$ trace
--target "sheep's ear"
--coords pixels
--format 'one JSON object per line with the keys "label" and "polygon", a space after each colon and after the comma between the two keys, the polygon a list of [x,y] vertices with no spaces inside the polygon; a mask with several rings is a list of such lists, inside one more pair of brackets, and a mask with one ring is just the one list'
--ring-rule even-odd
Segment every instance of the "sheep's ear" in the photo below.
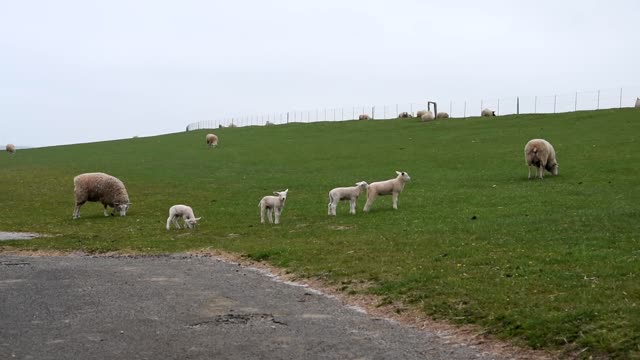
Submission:
{"label": "sheep's ear", "polygon": [[201,219],[203,217],[197,217],[199,218],[194,218],[194,221],[197,221]]}
{"label": "sheep's ear", "polygon": [[276,195],[280,195],[280,193],[276,191],[274,191],[273,194]]}
{"label": "sheep's ear", "polygon": [[397,171],[396,172],[397,175],[401,175],[401,172]]}

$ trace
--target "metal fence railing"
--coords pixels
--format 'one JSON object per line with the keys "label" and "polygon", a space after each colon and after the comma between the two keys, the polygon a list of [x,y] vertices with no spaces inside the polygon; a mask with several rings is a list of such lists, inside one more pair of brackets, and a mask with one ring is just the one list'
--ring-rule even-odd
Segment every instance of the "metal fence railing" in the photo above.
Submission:
{"label": "metal fence railing", "polygon": [[637,98],[640,94],[640,87],[626,87],[622,88],[585,91],[539,96],[519,96],[445,101],[437,99],[428,99],[421,103],[417,102],[390,104],[378,104],[333,108],[322,108],[310,110],[295,110],[283,112],[227,117],[190,123],[187,127],[186,131],[227,127],[258,126],[291,123],[303,123],[323,121],[341,121],[358,119],[359,115],[366,114],[372,119],[393,119],[398,117],[400,113],[405,112],[415,115],[417,111],[427,108],[427,100],[434,101],[438,104],[438,112],[447,112],[452,118],[462,118],[480,116],[481,110],[488,107],[499,115],[545,113],[557,113],[587,110],[633,107]]}

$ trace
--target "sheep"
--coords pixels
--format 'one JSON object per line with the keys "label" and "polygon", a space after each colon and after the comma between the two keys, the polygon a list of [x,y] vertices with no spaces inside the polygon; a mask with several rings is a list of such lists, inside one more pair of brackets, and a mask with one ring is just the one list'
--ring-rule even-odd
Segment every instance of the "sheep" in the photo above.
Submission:
{"label": "sheep", "polygon": [[421,116],[421,120],[424,121],[429,121],[434,119],[434,115],[432,111],[426,111],[426,113],[425,113]]}
{"label": "sheep", "polygon": [[166,229],[169,230],[172,222],[178,230],[181,228],[178,222],[178,218],[182,217],[185,226],[191,229],[197,224],[197,221],[202,217],[196,218],[192,209],[192,208],[186,205],[180,205],[175,205],[170,207],[169,212],[169,216],[166,223]]}
{"label": "sheep", "polygon": [[417,110],[416,117],[420,118],[425,114],[427,113],[427,110],[419,110],[418,112]]}
{"label": "sheep", "polygon": [[359,120],[369,120],[370,118],[368,114],[363,114],[359,115]]}
{"label": "sheep", "polygon": [[11,154],[15,154],[16,153],[16,149],[15,145],[10,143],[6,145],[6,151]]}
{"label": "sheep", "polygon": [[485,117],[496,116],[495,111],[493,111],[487,108],[486,108],[481,111],[481,116]]}
{"label": "sheep", "polygon": [[640,97],[638,97],[635,103],[635,108],[640,108]]}
{"label": "sheep", "polygon": [[547,141],[543,139],[532,139],[526,144],[524,149],[525,159],[529,171],[528,178],[531,179],[531,166],[536,166],[536,175],[541,179],[543,179],[544,171],[546,170],[557,176],[558,174],[558,164],[553,146]]}
{"label": "sheep", "polygon": [[274,196],[264,196],[259,203],[260,211],[261,223],[265,223],[264,216],[266,210],[269,223],[273,223],[272,216],[272,212],[275,212],[275,224],[280,224],[280,217],[287,197],[288,189],[280,192],[274,192]]}
{"label": "sheep", "polygon": [[367,200],[364,208],[364,212],[368,212],[377,196],[382,195],[393,195],[393,209],[397,209],[397,205],[399,193],[402,192],[406,182],[410,181],[411,179],[408,173],[404,172],[396,171],[397,176],[396,178],[384,181],[376,182],[369,184],[367,191]]}
{"label": "sheep", "polygon": [[412,114],[408,112],[401,112],[398,116],[398,118],[411,118],[412,116]]}
{"label": "sheep", "polygon": [[444,119],[445,118],[449,118],[449,114],[445,112],[438,112],[436,116],[436,118],[440,119],[440,118]]}
{"label": "sheep", "polygon": [[269,121],[266,121],[265,126],[270,126],[275,125],[275,124]]}
{"label": "sheep", "polygon": [[74,191],[76,206],[73,215],[73,219],[80,218],[80,207],[86,202],[101,202],[104,206],[104,216],[109,216],[107,209],[107,205],[113,208],[111,215],[117,210],[121,216],[125,216],[130,204],[128,194],[123,182],[113,176],[103,173],[85,173],[74,177]]}
{"label": "sheep", "polygon": [[209,148],[210,148],[214,147],[218,145],[218,137],[214,134],[211,133],[206,135],[206,142]]}
{"label": "sheep", "polygon": [[329,193],[328,215],[336,216],[336,210],[339,200],[350,200],[350,214],[356,214],[356,206],[357,200],[361,193],[368,188],[368,184],[364,181],[360,181],[355,184],[357,186],[347,187],[341,187],[332,189]]}

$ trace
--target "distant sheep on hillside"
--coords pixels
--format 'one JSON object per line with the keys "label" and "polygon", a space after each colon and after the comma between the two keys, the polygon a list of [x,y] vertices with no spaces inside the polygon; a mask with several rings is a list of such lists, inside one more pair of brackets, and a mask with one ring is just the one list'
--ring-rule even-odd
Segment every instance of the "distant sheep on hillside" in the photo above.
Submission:
{"label": "distant sheep on hillside", "polygon": [[449,114],[445,112],[438,112],[436,116],[436,118],[449,118]]}
{"label": "distant sheep on hillside", "polygon": [[369,120],[370,118],[371,117],[367,114],[362,114],[360,115],[359,116],[359,120]]}
{"label": "distant sheep on hillside", "polygon": [[218,145],[218,137],[214,134],[207,134],[206,136],[206,140],[207,144],[210,148]]}
{"label": "distant sheep on hillside", "polygon": [[7,144],[6,147],[6,151],[11,154],[15,154],[16,152],[16,148],[14,144]]}
{"label": "distant sheep on hillside", "polygon": [[418,112],[417,110],[416,117],[420,118],[425,114],[427,113],[427,110],[419,110]]}
{"label": "distant sheep on hillside", "polygon": [[481,116],[486,117],[496,116],[495,111],[493,111],[487,108],[486,108],[481,111]]}
{"label": "distant sheep on hillside", "polygon": [[398,116],[398,118],[410,118],[412,117],[411,113],[407,112],[401,112]]}
{"label": "distant sheep on hillside", "polygon": [[434,119],[434,115],[432,111],[426,111],[426,113],[425,113],[421,116],[421,120],[424,121],[429,121]]}

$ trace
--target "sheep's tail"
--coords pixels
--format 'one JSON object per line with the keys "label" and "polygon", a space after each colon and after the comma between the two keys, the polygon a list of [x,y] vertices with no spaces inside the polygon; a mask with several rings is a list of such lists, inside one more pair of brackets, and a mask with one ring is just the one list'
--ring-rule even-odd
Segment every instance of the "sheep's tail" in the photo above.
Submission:
{"label": "sheep's tail", "polygon": [[534,147],[532,151],[534,154],[537,154],[538,150],[537,147]]}

